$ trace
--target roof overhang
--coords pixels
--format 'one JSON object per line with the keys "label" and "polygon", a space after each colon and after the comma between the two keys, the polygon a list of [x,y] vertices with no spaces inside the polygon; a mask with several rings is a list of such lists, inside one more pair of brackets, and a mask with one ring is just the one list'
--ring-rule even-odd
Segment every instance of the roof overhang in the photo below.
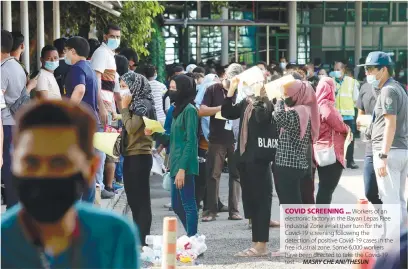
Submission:
{"label": "roof overhang", "polygon": [[122,13],[116,9],[118,9],[120,10],[122,7],[121,1],[86,1],[89,3],[110,13],[115,16],[119,17],[121,14]]}

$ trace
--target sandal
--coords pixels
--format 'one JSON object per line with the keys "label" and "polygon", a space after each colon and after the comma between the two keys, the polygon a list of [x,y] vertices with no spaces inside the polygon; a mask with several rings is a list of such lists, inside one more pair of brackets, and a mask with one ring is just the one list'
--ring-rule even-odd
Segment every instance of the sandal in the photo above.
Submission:
{"label": "sandal", "polygon": [[267,251],[263,253],[258,252],[255,248],[251,248],[246,250],[245,250],[234,255],[236,257],[266,257],[270,254],[269,251]]}
{"label": "sandal", "polygon": [[238,214],[234,214],[227,219],[229,220],[242,220],[243,218]]}
{"label": "sandal", "polygon": [[207,216],[202,218],[202,222],[209,222],[216,221],[216,217],[214,216],[209,215]]}
{"label": "sandal", "polygon": [[281,226],[279,221],[277,221],[271,220],[269,226],[269,227],[274,228],[280,227]]}

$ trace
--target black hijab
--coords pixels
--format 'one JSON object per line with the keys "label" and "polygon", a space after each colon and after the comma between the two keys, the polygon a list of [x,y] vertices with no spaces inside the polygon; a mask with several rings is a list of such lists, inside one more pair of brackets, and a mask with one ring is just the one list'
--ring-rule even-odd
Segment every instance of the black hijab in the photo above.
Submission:
{"label": "black hijab", "polygon": [[171,80],[174,80],[176,84],[177,91],[173,94],[174,96],[174,100],[175,108],[173,112],[173,117],[176,118],[181,114],[184,109],[188,104],[193,104],[194,106],[194,100],[196,96],[196,85],[195,81],[192,78],[185,75],[177,75]]}

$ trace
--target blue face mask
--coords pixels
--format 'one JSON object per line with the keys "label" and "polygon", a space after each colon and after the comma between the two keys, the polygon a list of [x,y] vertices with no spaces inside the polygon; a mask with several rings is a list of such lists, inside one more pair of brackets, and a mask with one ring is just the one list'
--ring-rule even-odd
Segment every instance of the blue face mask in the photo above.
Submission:
{"label": "blue face mask", "polygon": [[338,79],[342,77],[342,75],[341,71],[333,71],[333,75],[335,79],[336,77]]}
{"label": "blue face mask", "polygon": [[379,80],[378,78],[377,80],[376,75],[367,75],[367,83],[371,84],[374,89],[380,88],[379,87],[379,85],[382,77],[384,73],[382,73]]}
{"label": "blue face mask", "polygon": [[53,71],[58,68],[59,65],[59,61],[46,61],[44,65],[44,68],[48,70]]}
{"label": "blue face mask", "polygon": [[156,80],[157,78],[157,74],[153,76],[153,80]]}
{"label": "blue face mask", "polygon": [[112,50],[113,50],[117,49],[120,45],[120,39],[113,38],[109,38],[107,42],[107,47],[111,49]]}
{"label": "blue face mask", "polygon": [[67,58],[67,57],[66,55],[64,60],[67,65],[72,65],[71,59]]}

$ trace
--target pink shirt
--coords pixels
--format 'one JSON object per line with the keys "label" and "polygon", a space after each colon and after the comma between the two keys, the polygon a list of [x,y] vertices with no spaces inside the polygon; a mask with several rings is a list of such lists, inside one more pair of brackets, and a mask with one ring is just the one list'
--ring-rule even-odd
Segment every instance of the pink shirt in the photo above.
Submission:
{"label": "pink shirt", "polygon": [[333,102],[328,101],[324,100],[319,106],[320,118],[320,127],[318,139],[314,145],[314,150],[330,147],[334,141],[334,147],[337,160],[345,167],[344,152],[344,146],[345,140],[349,130],[349,128],[343,121],[342,117],[335,107]]}

